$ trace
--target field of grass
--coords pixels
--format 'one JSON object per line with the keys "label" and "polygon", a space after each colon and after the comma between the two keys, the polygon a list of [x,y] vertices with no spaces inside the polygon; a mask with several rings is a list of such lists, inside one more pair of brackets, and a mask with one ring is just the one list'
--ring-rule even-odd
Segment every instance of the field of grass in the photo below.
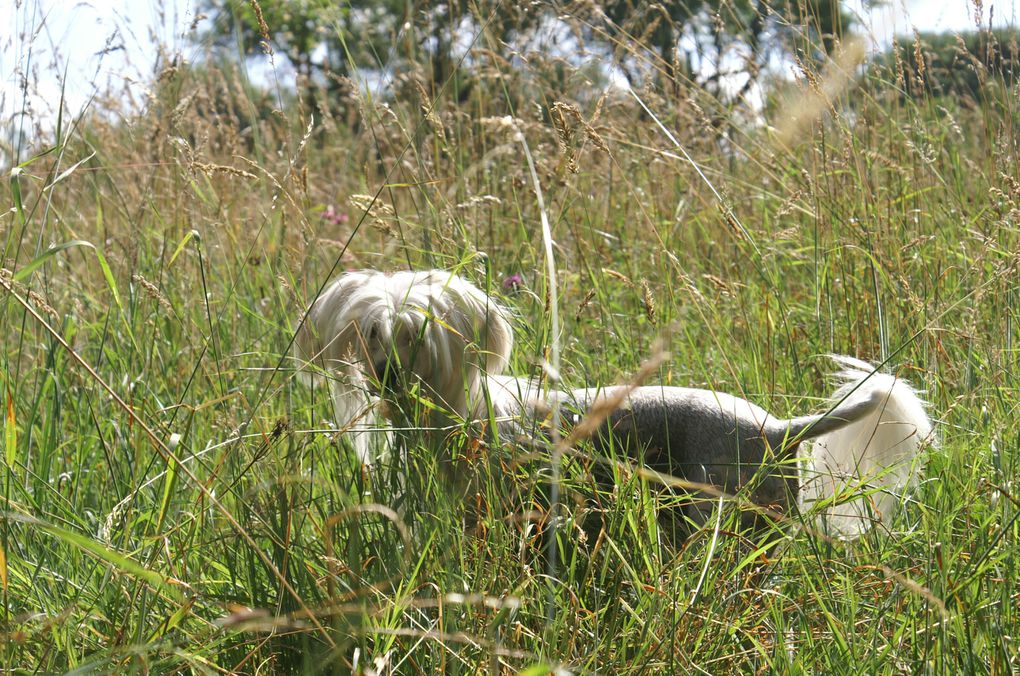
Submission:
{"label": "field of grass", "polygon": [[[476,65],[486,75],[460,100],[414,85],[414,72],[399,75],[390,98],[352,93],[333,108],[295,100],[286,81],[265,94],[233,66],[165,65],[153,79],[151,101],[138,113],[102,99],[81,119],[67,118],[16,161],[0,189],[3,457],[0,476],[0,666],[14,673],[92,672],[569,673],[1010,673],[1020,669],[1020,358],[1015,333],[1020,315],[1020,109],[1016,89],[990,73],[979,100],[905,96],[915,84],[876,69],[848,80],[834,67],[806,65],[793,82],[776,83],[756,125],[684,81],[651,83],[632,94],[591,80],[591,70],[535,53],[512,68],[493,40]],[[825,354],[836,351],[883,363],[925,391],[940,436],[904,509],[855,542],[827,539],[795,516],[765,534],[736,532],[740,500],[725,501],[719,519],[678,547],[661,537],[654,513],[664,487],[621,470],[614,493],[595,493],[585,446],[563,460],[563,514],[554,566],[541,548],[549,530],[542,493],[550,454],[511,443],[483,444],[465,432],[449,438],[459,486],[413,433],[396,445],[391,462],[365,469],[331,427],[328,395],[298,383],[289,353],[294,323],[319,286],[344,268],[452,268],[503,299],[515,312],[514,372],[537,375],[556,340],[565,385],[624,382],[664,345],[670,354],[652,381],[736,392],[783,416],[817,410],[827,392]],[[525,143],[534,160],[554,243],[560,335],[553,335],[539,204],[524,153]],[[597,536],[581,525],[594,509],[604,509],[607,529]]]}

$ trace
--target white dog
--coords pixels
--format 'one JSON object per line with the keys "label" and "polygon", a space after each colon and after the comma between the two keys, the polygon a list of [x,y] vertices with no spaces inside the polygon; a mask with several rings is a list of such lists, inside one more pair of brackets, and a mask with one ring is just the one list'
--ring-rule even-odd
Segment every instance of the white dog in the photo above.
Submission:
{"label": "white dog", "polygon": [[[596,449],[620,448],[651,468],[693,482],[714,485],[731,494],[745,489],[755,503],[782,509],[798,494],[803,506],[842,495],[846,486],[869,486],[868,499],[826,510],[829,528],[848,535],[866,527],[866,518],[889,515],[899,499],[898,494],[918,473],[916,457],[933,432],[922,401],[908,383],[849,357],[833,357],[841,369],[835,376],[840,383],[827,413],[781,420],[744,399],[713,391],[678,387],[646,386],[632,389],[594,437]],[[436,427],[496,416],[503,432],[518,431],[543,400],[536,385],[504,374],[514,337],[504,309],[481,290],[452,272],[434,270],[425,272],[347,272],[335,280],[314,300],[298,327],[296,350],[304,368],[331,381],[338,426],[354,430],[354,445],[367,463],[371,445],[362,430],[375,422],[379,400],[388,399],[387,416],[395,423],[421,424],[423,418],[403,411],[425,402],[425,423]],[[612,387],[549,393],[544,400],[564,406],[565,420],[573,421],[595,404],[620,392]],[[811,440],[811,454],[795,468],[791,467],[804,440]],[[694,505],[686,515],[695,522],[704,521],[706,511]]]}
{"label": "white dog", "polygon": [[[486,393],[506,393],[506,397],[493,403],[501,415],[514,400],[509,398],[509,389],[487,386],[488,374],[499,374],[506,368],[514,340],[506,311],[481,290],[456,274],[440,270],[418,272],[355,271],[340,275],[315,299],[301,321],[295,341],[297,355],[312,383],[325,377],[331,384],[337,425],[343,430],[352,430],[356,448],[366,463],[370,460],[372,443],[367,431],[376,427],[382,396],[391,401],[391,409],[410,405],[407,394],[430,406],[425,416],[415,416],[414,424],[442,427],[480,416],[486,409]],[[413,422],[397,415],[394,422]]]}

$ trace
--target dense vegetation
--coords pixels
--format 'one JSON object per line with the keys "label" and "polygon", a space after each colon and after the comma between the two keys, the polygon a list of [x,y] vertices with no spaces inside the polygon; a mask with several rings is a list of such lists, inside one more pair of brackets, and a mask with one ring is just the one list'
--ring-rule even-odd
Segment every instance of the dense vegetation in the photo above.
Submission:
{"label": "dense vegetation", "polygon": [[[140,111],[108,98],[18,154],[0,195],[3,446],[0,483],[0,660],[12,672],[104,671],[413,673],[544,672],[1008,672],[1019,668],[1020,596],[1020,359],[1015,334],[1020,304],[1020,162],[1016,84],[1003,65],[987,70],[971,100],[908,84],[894,64],[860,68],[861,46],[848,38],[826,49],[817,30],[783,30],[789,68],[762,75],[763,106],[668,68],[635,32],[616,35],[617,52],[584,48],[591,24],[561,12],[576,52],[519,51],[473,22],[466,61],[440,81],[430,60],[405,58],[390,72],[383,53],[369,83],[352,69],[340,89],[314,75],[298,88],[286,68],[268,90],[249,81],[240,49],[196,60],[165,58]],[[550,532],[543,495],[550,457],[542,447],[481,443],[467,429],[450,437],[456,467],[443,467],[413,433],[401,437],[390,464],[363,468],[331,426],[328,396],[297,383],[288,350],[300,308],[323,282],[344,268],[456,268],[516,311],[515,373],[538,374],[557,340],[565,384],[623,382],[665,345],[671,353],[653,380],[737,392],[781,414],[816,410],[827,391],[824,354],[835,351],[882,362],[925,390],[941,435],[905,508],[856,542],[833,541],[796,514],[767,533],[738,533],[741,499],[725,500],[718,520],[678,547],[661,537],[654,508],[671,500],[664,486],[619,467],[612,495],[592,488],[592,458],[583,444],[563,462],[564,513],[555,568],[539,546]],[[553,336],[538,204],[523,146],[533,157],[553,235],[561,335]],[[609,58],[623,59],[640,77],[632,91],[608,83]],[[594,509],[604,510],[606,531],[587,529]]]}
{"label": "dense vegetation", "polygon": [[1011,89],[1016,85],[1020,60],[1020,33],[1013,29],[994,30],[959,34],[916,34],[913,39],[898,39],[882,57],[879,64],[897,73],[898,84],[905,94],[923,99],[927,96],[956,98],[963,106],[978,107],[984,97],[997,98],[994,90],[1000,87]]}

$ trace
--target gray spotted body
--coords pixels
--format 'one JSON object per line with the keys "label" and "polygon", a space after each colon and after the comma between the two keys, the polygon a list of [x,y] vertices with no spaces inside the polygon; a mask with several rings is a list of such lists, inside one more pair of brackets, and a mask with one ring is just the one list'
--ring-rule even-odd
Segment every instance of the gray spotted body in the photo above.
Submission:
{"label": "gray spotted body", "polygon": [[[683,387],[647,386],[632,389],[620,407],[612,412],[593,442],[602,453],[623,453],[653,470],[695,483],[714,485],[729,494],[740,494],[756,504],[783,511],[798,494],[798,468],[794,465],[802,441],[822,436],[860,420],[880,406],[881,398],[875,390],[846,401],[827,414],[781,419],[749,401],[723,392]],[[574,418],[603,399],[611,399],[620,393],[620,387],[582,389],[572,392],[571,414]],[[691,520],[701,524],[715,501],[695,492],[696,497],[684,511]],[[752,523],[757,516],[748,512],[745,521]]]}

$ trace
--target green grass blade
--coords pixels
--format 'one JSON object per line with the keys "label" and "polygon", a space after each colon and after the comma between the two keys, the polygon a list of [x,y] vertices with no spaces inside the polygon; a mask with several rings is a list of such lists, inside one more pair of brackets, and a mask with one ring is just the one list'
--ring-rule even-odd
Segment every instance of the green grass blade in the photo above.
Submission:
{"label": "green grass blade", "polygon": [[[164,480],[163,493],[158,515],[156,531],[158,533],[162,530],[164,522],[172,501],[173,491],[176,485],[177,471],[177,463],[168,460],[167,467]],[[171,449],[175,449],[178,443],[175,440],[177,435],[173,435],[170,440],[170,445]]]}
{"label": "green grass blade", "polygon": [[[94,249],[102,271],[115,302],[123,315],[124,309],[115,279],[111,269],[104,255],[98,249]],[[130,332],[130,327],[127,325],[125,320],[126,327]]]}
{"label": "green grass blade", "polygon": [[163,593],[176,599],[183,598],[180,589],[183,583],[149,569],[130,558],[92,539],[80,534],[27,515],[9,512],[1,512],[5,520],[22,523],[39,529],[66,543],[76,547],[94,556],[118,571],[141,580]]}
{"label": "green grass blade", "polygon": [[166,267],[172,266],[174,262],[190,240],[193,238],[200,240],[200,236],[198,232],[194,230],[190,230],[182,239],[175,249]]}
{"label": "green grass blade", "polygon": [[10,184],[12,198],[18,218],[20,224],[24,225],[26,219],[24,209],[20,178],[24,171],[22,167],[15,167],[10,172],[9,184]]}
{"label": "green grass blade", "polygon": [[86,157],[74,164],[57,176],[51,183],[46,186],[45,190],[51,190],[57,184],[71,175],[82,165],[89,161],[96,155],[95,150]]}
{"label": "green grass blade", "polygon": [[17,434],[15,413],[13,397],[8,384],[5,383],[6,402],[4,420],[4,457],[8,467],[13,467],[16,460],[17,440]]}
{"label": "green grass blade", "polygon": [[52,246],[20,269],[13,276],[14,281],[23,282],[37,269],[58,253],[74,247],[86,247],[95,250],[96,248],[92,243],[84,240],[72,240]]}
{"label": "green grass blade", "polygon": [[69,249],[77,247],[85,247],[93,251],[99,264],[105,280],[120,314],[126,333],[133,343],[135,342],[134,334],[127,319],[123,302],[112,270],[105,256],[94,244],[85,240],[72,240],[52,246],[48,249],[17,271],[13,276],[14,281],[23,282],[28,278],[40,267],[57,254]]}

